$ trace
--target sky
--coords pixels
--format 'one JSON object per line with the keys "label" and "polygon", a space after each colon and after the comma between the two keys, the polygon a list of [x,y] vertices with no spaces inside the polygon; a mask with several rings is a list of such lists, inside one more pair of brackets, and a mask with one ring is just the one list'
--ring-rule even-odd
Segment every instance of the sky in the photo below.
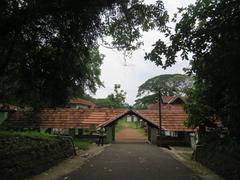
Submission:
{"label": "sky", "polygon": [[[161,36],[158,31],[151,31],[143,34],[143,39],[144,45],[139,49],[134,52],[131,57],[127,57],[125,62],[124,58],[123,53],[116,50],[110,49],[100,46],[100,53],[105,55],[101,69],[101,74],[100,78],[104,84],[105,87],[99,88],[96,93],[93,97],[98,98],[105,98],[109,94],[113,93],[114,88],[114,84],[120,84],[122,89],[127,92],[126,99],[126,103],[133,105],[135,101],[138,89],[138,87],[150,78],[163,74],[167,74],[184,73],[183,68],[189,66],[188,61],[183,61],[179,58],[176,64],[164,70],[160,67],[158,67],[152,62],[144,59],[145,52],[150,52],[152,46]],[[185,7],[190,4],[195,2],[195,0],[163,0],[165,7],[169,14],[171,19],[173,16],[173,14],[177,12],[177,7]],[[174,23],[169,25],[173,28]],[[147,1],[151,3],[151,0]]]}

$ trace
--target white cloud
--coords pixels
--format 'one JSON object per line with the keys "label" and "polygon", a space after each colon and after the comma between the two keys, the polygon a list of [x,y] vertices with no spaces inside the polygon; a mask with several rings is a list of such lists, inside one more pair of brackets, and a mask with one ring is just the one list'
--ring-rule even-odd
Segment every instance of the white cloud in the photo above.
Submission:
{"label": "white cloud", "polygon": [[[144,45],[142,48],[134,52],[131,58],[127,58],[125,63],[124,58],[122,52],[118,52],[117,50],[108,49],[101,46],[100,48],[100,52],[105,55],[105,59],[101,68],[102,69],[101,80],[104,82],[105,88],[100,88],[94,97],[99,98],[104,98],[109,94],[113,92],[114,84],[121,84],[122,89],[127,92],[126,102],[130,104],[134,103],[137,93],[138,87],[148,79],[158,75],[163,74],[183,73],[182,67],[183,68],[188,66],[188,62],[179,60],[176,64],[171,67],[164,70],[157,66],[152,62],[144,60],[144,56],[145,52],[149,52],[156,40],[160,37],[160,33],[156,31],[152,31],[150,32],[144,33],[143,37]],[[195,0],[164,0],[165,7],[171,15],[177,11],[177,7],[183,7],[195,2]]]}

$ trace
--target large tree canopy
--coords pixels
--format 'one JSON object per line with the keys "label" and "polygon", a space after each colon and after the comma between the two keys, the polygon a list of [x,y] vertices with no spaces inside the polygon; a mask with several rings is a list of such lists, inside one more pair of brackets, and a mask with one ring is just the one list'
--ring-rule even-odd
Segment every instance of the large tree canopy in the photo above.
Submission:
{"label": "large tree canopy", "polygon": [[101,98],[97,99],[90,96],[91,95],[86,94],[80,97],[86,99],[87,99],[95,103],[98,108],[124,108],[128,107],[128,106],[125,101],[126,97],[126,92],[122,89],[121,88],[120,84],[115,84],[114,87],[114,92],[110,94],[105,98]]}
{"label": "large tree canopy", "polygon": [[[156,64],[166,67],[176,62],[176,55],[179,51],[183,59],[191,59],[191,66],[190,72],[196,74],[196,79],[195,88],[190,92],[187,107],[187,111],[189,115],[188,125],[196,126],[200,123],[206,123],[215,119],[221,120],[225,126],[229,128],[229,133],[233,136],[240,138],[240,112],[240,80],[239,75],[240,63],[238,62],[240,59],[240,0],[197,0],[195,4],[180,10],[181,20],[177,23],[174,34],[170,36],[171,42],[169,46],[164,45],[160,40],[156,43],[154,49],[146,56],[151,60],[156,62]],[[162,62],[163,54],[167,59],[165,63]]]}
{"label": "large tree canopy", "polygon": [[143,32],[156,27],[163,32],[167,32],[166,22],[168,21],[168,17],[161,1],[157,1],[155,5],[147,5],[141,0],[92,0],[88,1],[68,0],[53,0],[49,1],[41,0],[1,0],[0,5],[0,94],[1,102],[16,103],[22,105],[56,106],[63,105],[69,97],[74,95],[76,91],[82,92],[87,89],[94,92],[101,83],[99,79],[100,69],[102,58],[98,51],[98,40],[104,36],[112,36],[112,45],[120,50],[129,51],[133,50],[139,47],[141,43],[140,39],[142,30]]}
{"label": "large tree canopy", "polygon": [[140,98],[135,101],[138,103],[140,103],[144,105],[148,104],[153,103],[157,100],[158,100],[159,95],[158,95],[160,90],[161,95],[166,96],[184,96],[188,88],[192,87],[193,82],[192,78],[186,75],[182,74],[163,74],[165,75],[160,75],[149,79],[141,85],[139,86],[138,91],[137,97],[139,97]]}

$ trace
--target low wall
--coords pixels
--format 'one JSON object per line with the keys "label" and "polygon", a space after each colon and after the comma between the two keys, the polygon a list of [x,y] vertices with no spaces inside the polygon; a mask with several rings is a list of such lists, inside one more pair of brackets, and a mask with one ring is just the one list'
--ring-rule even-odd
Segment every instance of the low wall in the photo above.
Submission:
{"label": "low wall", "polygon": [[158,140],[162,146],[190,146],[190,141],[186,138],[173,137],[169,136],[160,136],[162,137],[158,137]]}
{"label": "low wall", "polygon": [[15,133],[11,134],[5,133],[0,133],[0,169],[1,179],[23,179],[23,178],[38,174],[46,170],[52,166],[69,157],[74,155],[74,148],[71,142],[68,138],[50,137],[38,137],[33,136],[29,137]]}

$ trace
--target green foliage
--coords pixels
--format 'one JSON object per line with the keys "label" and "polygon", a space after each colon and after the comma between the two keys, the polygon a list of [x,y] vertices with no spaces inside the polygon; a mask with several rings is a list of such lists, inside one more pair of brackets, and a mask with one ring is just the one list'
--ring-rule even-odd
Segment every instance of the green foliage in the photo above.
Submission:
{"label": "green foliage", "polygon": [[168,21],[168,16],[167,11],[164,10],[164,6],[162,1],[158,0],[155,4],[145,4],[143,0],[123,0],[119,1],[119,5],[111,12],[115,15],[111,16],[105,16],[105,34],[112,37],[112,45],[116,47],[119,50],[123,50],[128,51],[134,50],[140,47],[143,43],[141,40],[142,32],[157,27],[159,31],[166,33],[169,31],[166,25]]}
{"label": "green foliage", "polygon": [[107,98],[111,101],[113,102],[115,107],[120,107],[124,106],[124,104],[126,96],[126,92],[123,90],[119,88],[121,88],[120,84],[115,84],[114,87],[114,93],[113,93],[109,95],[108,96]]}
{"label": "green foliage", "polygon": [[237,141],[231,137],[227,136],[220,138],[219,139],[219,134],[214,132],[210,132],[212,133],[207,134],[205,138],[205,144],[204,148],[199,149],[198,154],[195,159],[200,162],[202,164],[210,169],[211,169],[225,179],[232,179],[232,180],[240,178],[240,170],[239,172],[240,164],[240,146],[239,141]]}
{"label": "green foliage", "polygon": [[166,96],[182,96],[186,94],[187,89],[191,87],[193,83],[193,79],[190,77],[186,75],[180,74],[163,74],[165,75],[160,75],[147,80],[147,81],[142,84],[138,89],[138,93],[137,97],[142,97],[136,100],[136,106],[143,106],[147,104],[153,103],[157,101],[159,96],[159,90],[161,93],[161,95]]}
{"label": "green foliage", "polygon": [[137,122],[126,122],[126,126],[129,128],[134,129],[139,129]]}
{"label": "green foliage", "polygon": [[115,128],[116,133],[121,131],[125,126],[126,122],[126,118],[118,120],[116,125]]}
{"label": "green foliage", "polygon": [[140,122],[128,122],[127,123],[126,118],[122,118],[124,119],[119,119],[121,120],[117,121],[117,125],[115,126],[115,130],[116,132],[120,132],[124,127],[129,127],[127,128],[135,129],[142,134],[146,135],[145,134],[145,132],[144,128],[140,127],[138,123]]}
{"label": "green foliage", "polygon": [[74,139],[74,142],[73,140],[75,148],[79,150],[88,150],[90,146],[92,143],[91,141],[87,140],[78,139]]}
{"label": "green foliage", "polygon": [[186,122],[185,123],[186,126],[195,128],[197,126],[200,124],[210,125],[211,126],[213,121],[217,119],[215,118],[217,117],[213,116],[214,112],[214,109],[207,104],[207,100],[208,101],[204,95],[204,91],[203,87],[199,86],[198,87],[196,83],[195,84],[194,88],[190,89],[189,90],[187,93],[188,94],[188,98],[185,104],[184,108],[187,114],[188,114],[188,118]]}
{"label": "green foliage", "polygon": [[127,93],[123,91],[125,90],[122,90],[120,85],[119,84],[115,84],[114,87],[114,93],[111,94],[106,97],[108,98],[102,99],[95,99],[95,101],[94,101],[97,107],[104,108],[102,107],[109,108],[122,108],[127,106],[125,102],[126,94]]}
{"label": "green foliage", "polygon": [[137,100],[136,101],[132,107],[132,108],[137,110],[140,109],[138,110],[145,109],[147,108],[146,104],[144,104],[141,102]]}
{"label": "green foliage", "polygon": [[45,106],[49,107],[64,106],[71,96],[82,95],[87,89],[94,93],[97,87],[102,85],[99,78],[100,72],[100,66],[103,58],[98,51],[98,39],[108,35],[112,37],[112,45],[120,50],[129,51],[136,49],[141,44],[140,39],[142,31],[146,31],[157,26],[162,32],[166,32],[167,28],[165,24],[168,20],[168,17],[161,0],[154,5],[147,5],[141,0],[93,0],[95,1],[61,0],[44,1],[38,0],[33,1],[27,0],[1,0],[0,5],[0,96],[2,102],[11,103],[24,106],[40,107]]}
{"label": "green foliage", "polygon": [[106,98],[101,98],[103,99],[96,99],[95,101],[96,107],[101,108],[113,108],[115,106],[114,101],[113,103],[110,99]]}
{"label": "green foliage", "polygon": [[48,139],[50,140],[55,138],[53,136],[52,138],[49,134],[41,132],[33,131],[26,131],[22,132],[12,131],[0,131],[0,136],[5,137],[26,137],[33,138],[37,139],[36,138],[44,139]]}
{"label": "green foliage", "polygon": [[74,151],[73,147],[71,143],[68,139],[59,138],[50,136],[46,134],[35,132],[0,132],[0,164],[5,167],[0,169],[1,179],[25,179],[31,176],[37,175],[62,161],[63,160],[70,157],[74,155]]}
{"label": "green foliage", "polygon": [[[179,14],[181,18],[177,24],[175,30],[175,34],[169,36],[171,43],[167,46],[159,41],[151,52],[146,57],[153,61],[158,65],[165,67],[172,65],[176,60],[176,54],[180,51],[182,59],[190,59],[191,65],[190,73],[194,73],[196,77],[195,88],[189,93],[189,102],[187,106],[187,112],[190,114],[189,119],[189,125],[196,126],[201,122],[210,121],[216,118],[222,121],[223,125],[229,129],[231,136],[240,138],[239,128],[240,130],[240,85],[240,78],[236,78],[239,76],[240,63],[238,62],[240,58],[240,10],[240,0],[197,0],[195,4],[179,10]],[[166,61],[163,65],[161,57],[166,56]]]}

